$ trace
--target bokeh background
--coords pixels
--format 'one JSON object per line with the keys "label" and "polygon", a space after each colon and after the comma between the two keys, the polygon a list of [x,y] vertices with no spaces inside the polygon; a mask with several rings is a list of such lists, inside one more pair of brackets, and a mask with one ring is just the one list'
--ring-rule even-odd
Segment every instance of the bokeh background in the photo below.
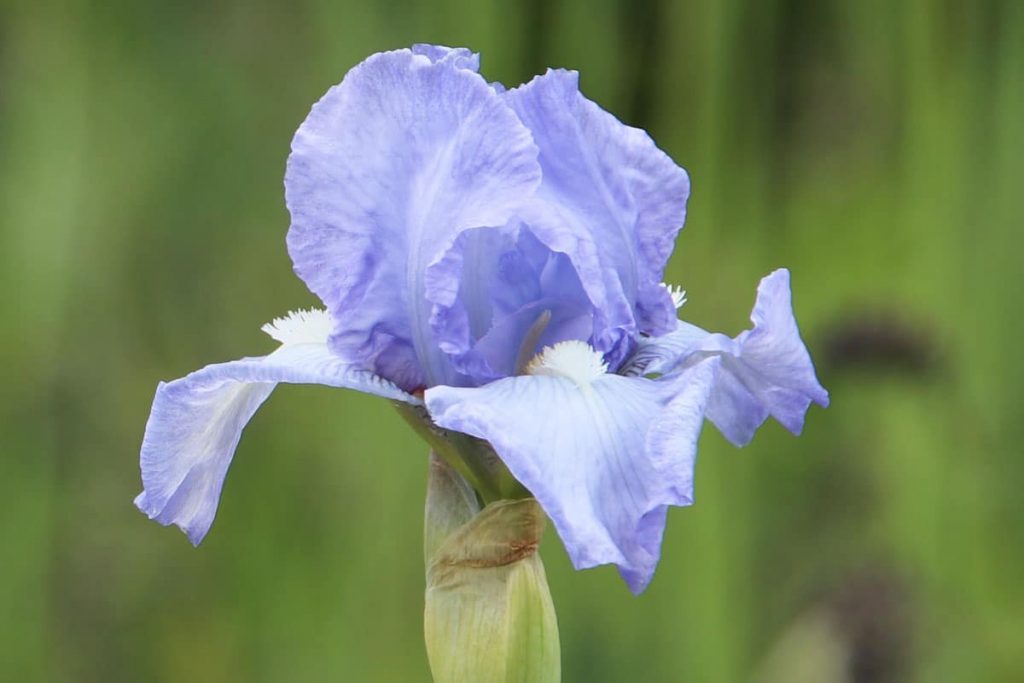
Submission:
{"label": "bokeh background", "polygon": [[402,0],[162,2],[50,2],[0,1],[0,270],[0,679],[7,681],[423,681],[421,532],[426,450],[384,400],[316,387],[281,386],[246,431],[212,532],[200,549],[134,511],[138,448],[155,385],[208,363],[271,350],[258,326],[286,310],[316,303],[292,272],[284,246],[283,167],[292,133],[321,93],[370,52],[426,41],[469,46],[482,52],[485,76],[514,85],[552,65],[579,69],[585,93],[628,123],[645,127],[694,179],[690,213],[668,275],[691,293],[685,316],[704,327],[736,333],[745,326],[758,278],[782,264],[792,269],[798,319],[834,405],[812,410],[802,439],[770,423],[747,449],[736,450],[711,428],[702,435],[695,507],[672,511],[658,576],[644,596],[633,598],[611,568],[574,573],[553,531],[543,549],[561,625],[565,681],[938,681],[1024,681],[1024,363],[1021,358],[1024,137],[1024,2],[915,1],[450,0],[427,5]]}

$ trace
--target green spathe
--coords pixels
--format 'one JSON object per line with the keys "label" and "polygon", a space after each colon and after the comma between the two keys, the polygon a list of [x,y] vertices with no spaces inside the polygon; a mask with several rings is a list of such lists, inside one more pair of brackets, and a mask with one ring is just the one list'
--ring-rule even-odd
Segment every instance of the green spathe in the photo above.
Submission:
{"label": "green spathe", "polygon": [[427,650],[435,683],[547,683],[560,681],[560,653],[556,618],[542,563],[537,551],[547,519],[534,499],[500,500],[480,509],[475,494],[463,477],[432,453],[426,507],[425,538],[426,573],[425,634]]}

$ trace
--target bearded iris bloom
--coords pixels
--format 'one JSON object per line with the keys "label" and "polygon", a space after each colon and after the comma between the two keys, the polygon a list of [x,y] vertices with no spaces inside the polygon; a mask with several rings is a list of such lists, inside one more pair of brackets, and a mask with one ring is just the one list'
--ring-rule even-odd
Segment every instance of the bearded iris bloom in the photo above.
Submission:
{"label": "bearded iris bloom", "polygon": [[677,318],[683,293],[662,283],[662,274],[686,214],[689,178],[643,131],[623,124],[579,93],[577,73],[554,69],[513,90],[489,83],[477,73],[478,56],[466,50],[423,45],[374,55],[353,69],[316,104],[295,135],[285,177],[286,201],[292,220],[286,243],[294,268],[327,309],[295,312],[263,327],[281,346],[269,355],[210,366],[158,387],[141,450],[143,489],[135,504],[153,520],[178,526],[198,545],[213,523],[221,488],[244,426],[278,383],[314,383],[362,391],[412,406],[438,435],[458,433],[486,442],[514,478],[541,503],[577,569],[614,563],[634,593],[647,587],[658,561],[668,506],[691,504],[697,439],[707,418],[734,444],[745,445],[769,415],[798,434],[810,403],[829,404],[794,321],[787,270],[767,275],[758,288],[751,329],[734,338],[700,329]]}

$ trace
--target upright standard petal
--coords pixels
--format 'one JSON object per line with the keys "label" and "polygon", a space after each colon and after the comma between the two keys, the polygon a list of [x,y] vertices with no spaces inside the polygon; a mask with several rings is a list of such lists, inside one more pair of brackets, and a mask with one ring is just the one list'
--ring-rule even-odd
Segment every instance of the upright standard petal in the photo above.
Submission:
{"label": "upright standard petal", "polygon": [[445,46],[426,44],[415,44],[410,48],[414,54],[423,55],[435,63],[446,62],[457,68],[467,69],[474,72],[479,71],[479,55],[466,48],[452,48]]}
{"label": "upright standard petal", "polygon": [[647,586],[658,560],[666,506],[691,504],[696,443],[717,360],[711,360],[674,377],[658,381],[605,374],[598,354],[594,362],[539,375],[505,378],[478,388],[433,387],[424,394],[427,408],[437,425],[488,440],[514,476],[530,490],[551,518],[575,567],[581,569],[609,563],[616,564],[632,591],[639,593]]}
{"label": "upright standard petal", "polygon": [[182,378],[158,386],[142,444],[141,466],[144,491],[134,500],[137,507],[151,518],[165,525],[176,524],[196,546],[207,533],[214,519],[224,479],[245,425],[278,383],[309,383],[353,389],[399,401],[419,403],[418,399],[367,371],[354,368],[330,352],[324,335],[316,343],[305,332],[309,326],[280,324],[273,332],[283,332],[287,340],[280,348],[267,356],[207,366]]}
{"label": "upright standard petal", "polygon": [[676,316],[670,294],[659,283],[677,235],[684,223],[689,192],[688,174],[663,153],[643,130],[627,126],[580,94],[576,72],[553,71],[505,94],[507,100],[532,133],[539,149],[544,182],[523,216],[540,239],[552,249],[568,254],[578,271],[588,294],[601,314],[595,322],[594,347],[606,354],[613,367],[624,358],[636,333],[663,334],[670,331]]}
{"label": "upright standard petal", "polygon": [[828,393],[817,380],[812,362],[800,334],[792,309],[789,270],[778,269],[761,280],[751,318],[754,326],[733,339],[719,333],[709,333],[681,320],[676,331],[662,337],[644,340],[626,367],[627,375],[669,373],[712,356],[721,357],[721,368],[708,407],[707,416],[731,442],[740,446],[748,443],[769,414],[795,435],[801,432],[807,410],[812,402],[824,407],[829,405]]}
{"label": "upright standard petal", "polygon": [[375,55],[353,69],[315,105],[293,140],[285,179],[287,204],[293,219],[287,242],[297,273],[327,305],[336,322],[330,345],[339,355],[369,367],[408,390],[454,380],[454,369],[432,334],[425,269],[442,255],[464,229],[504,225],[541,181],[537,152],[529,132],[496,92],[470,68],[476,63],[460,50],[416,48]]}

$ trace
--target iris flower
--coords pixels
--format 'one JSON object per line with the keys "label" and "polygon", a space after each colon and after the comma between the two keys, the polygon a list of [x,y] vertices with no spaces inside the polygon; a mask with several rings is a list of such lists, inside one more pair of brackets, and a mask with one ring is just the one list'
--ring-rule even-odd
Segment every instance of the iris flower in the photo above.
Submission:
{"label": "iris flower", "polygon": [[158,387],[143,441],[140,463],[144,490],[134,502],[151,519],[178,526],[198,545],[212,525],[224,479],[245,425],[278,383],[313,383],[361,391],[410,405],[440,434],[460,433],[485,441],[512,475],[544,507],[576,568],[614,563],[634,593],[647,587],[658,561],[667,508],[692,503],[696,443],[706,417],[734,444],[745,445],[769,415],[798,434],[810,403],[828,405],[793,317],[788,270],[777,270],[760,281],[750,329],[731,339],[677,319],[684,293],[662,283],[662,274],[686,214],[689,178],[643,131],[623,124],[580,93],[575,71],[552,70],[513,90],[488,82],[477,73],[479,57],[465,49],[419,45],[372,56],[353,69],[314,106],[294,137],[285,175],[286,202],[292,218],[286,242],[296,272],[327,309],[295,312],[262,328],[281,345],[269,355],[212,365]]}

